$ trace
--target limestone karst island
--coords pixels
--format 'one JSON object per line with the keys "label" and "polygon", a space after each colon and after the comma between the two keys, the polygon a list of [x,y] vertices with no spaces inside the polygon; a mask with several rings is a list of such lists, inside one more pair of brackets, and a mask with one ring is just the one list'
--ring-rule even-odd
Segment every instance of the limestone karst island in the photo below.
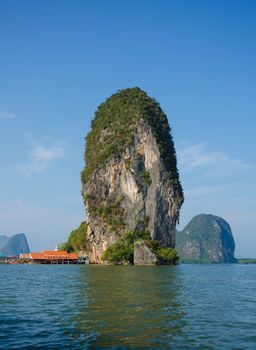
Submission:
{"label": "limestone karst island", "polygon": [[180,209],[184,199],[177,166],[175,149],[168,120],[158,103],[138,87],[121,90],[114,94],[99,106],[91,123],[91,130],[86,137],[85,166],[81,174],[82,184],[82,191],[87,217],[85,222],[76,230],[72,232],[67,242],[61,248],[70,251],[78,251],[88,257],[90,263],[147,264],[172,264],[177,262],[178,256],[175,250],[175,240],[176,224],[179,218]]}
{"label": "limestone karst island", "polygon": [[[57,251],[30,252],[24,234],[14,236],[8,240],[6,236],[2,236],[0,250],[0,262],[52,264],[72,264],[88,262],[94,264],[127,264],[144,265],[175,264],[179,261],[189,263],[233,263],[238,261],[234,258],[235,244],[230,225],[223,219],[213,215],[200,214],[193,218],[189,224],[180,232],[176,231],[176,224],[179,219],[179,213],[184,199],[182,187],[179,178],[175,149],[168,120],[158,103],[137,87],[118,91],[99,106],[91,123],[91,129],[86,138],[85,167],[81,173],[82,193],[86,210],[85,220],[76,230],[72,231],[67,242],[59,246]],[[16,241],[22,239],[22,244]]]}

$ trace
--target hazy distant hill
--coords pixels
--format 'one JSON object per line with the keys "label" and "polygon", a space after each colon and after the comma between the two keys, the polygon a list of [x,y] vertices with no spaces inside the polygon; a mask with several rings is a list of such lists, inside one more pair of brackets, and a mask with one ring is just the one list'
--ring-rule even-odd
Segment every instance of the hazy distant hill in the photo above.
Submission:
{"label": "hazy distant hill", "polygon": [[14,235],[10,237],[8,237],[4,235],[0,235],[0,256],[14,256],[18,255],[22,253],[29,253],[30,251],[26,237],[24,233],[20,233]]}
{"label": "hazy distant hill", "polygon": [[223,218],[208,214],[201,214],[194,217],[184,229],[176,234],[176,248],[179,254],[181,261],[202,262],[232,263],[236,261],[234,257],[235,243],[231,229],[228,223]]}

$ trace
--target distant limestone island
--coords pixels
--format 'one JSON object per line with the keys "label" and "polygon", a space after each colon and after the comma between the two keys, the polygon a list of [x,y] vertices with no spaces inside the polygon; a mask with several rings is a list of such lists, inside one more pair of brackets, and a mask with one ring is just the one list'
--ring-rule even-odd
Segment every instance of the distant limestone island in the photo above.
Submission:
{"label": "distant limestone island", "polygon": [[8,257],[12,257],[19,256],[19,254],[28,253],[30,252],[29,246],[26,237],[27,236],[23,233],[19,233],[9,237],[5,235],[0,235],[0,258]]}
{"label": "distant limestone island", "polygon": [[176,248],[180,258],[180,262],[199,263],[234,263],[238,261],[234,258],[235,243],[230,226],[223,218],[208,214],[201,214],[194,217],[182,231],[176,233]]}

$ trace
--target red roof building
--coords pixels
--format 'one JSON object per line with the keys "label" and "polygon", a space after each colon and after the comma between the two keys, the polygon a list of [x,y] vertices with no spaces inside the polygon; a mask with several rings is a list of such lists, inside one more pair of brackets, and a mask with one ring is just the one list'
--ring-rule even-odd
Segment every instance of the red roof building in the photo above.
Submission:
{"label": "red roof building", "polygon": [[69,253],[66,251],[50,251],[46,251],[38,252],[34,252],[26,254],[20,254],[20,259],[23,260],[33,263],[57,264],[61,264],[78,263],[78,258],[77,254],[73,253]]}

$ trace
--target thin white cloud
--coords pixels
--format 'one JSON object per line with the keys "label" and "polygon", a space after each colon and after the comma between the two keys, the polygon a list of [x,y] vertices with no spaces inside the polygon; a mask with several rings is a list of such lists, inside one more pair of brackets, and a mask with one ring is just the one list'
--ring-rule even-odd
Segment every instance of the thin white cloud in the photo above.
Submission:
{"label": "thin white cloud", "polygon": [[14,118],[15,116],[15,114],[14,113],[1,110],[0,111],[0,120],[9,120]]}
{"label": "thin white cloud", "polygon": [[63,143],[59,142],[51,146],[46,146],[39,143],[34,140],[30,142],[30,149],[27,156],[27,161],[23,163],[16,166],[17,170],[23,174],[29,176],[35,174],[40,174],[46,170],[53,162],[59,159],[64,157],[66,153],[64,148]]}
{"label": "thin white cloud", "polygon": [[217,170],[219,174],[227,174],[231,171],[242,171],[251,169],[251,167],[248,163],[243,160],[233,158],[226,153],[225,152],[208,150],[208,146],[204,143],[192,144],[183,143],[177,150],[178,159],[179,165],[181,172],[190,172],[194,170],[199,170],[204,172],[208,175],[213,171]]}

